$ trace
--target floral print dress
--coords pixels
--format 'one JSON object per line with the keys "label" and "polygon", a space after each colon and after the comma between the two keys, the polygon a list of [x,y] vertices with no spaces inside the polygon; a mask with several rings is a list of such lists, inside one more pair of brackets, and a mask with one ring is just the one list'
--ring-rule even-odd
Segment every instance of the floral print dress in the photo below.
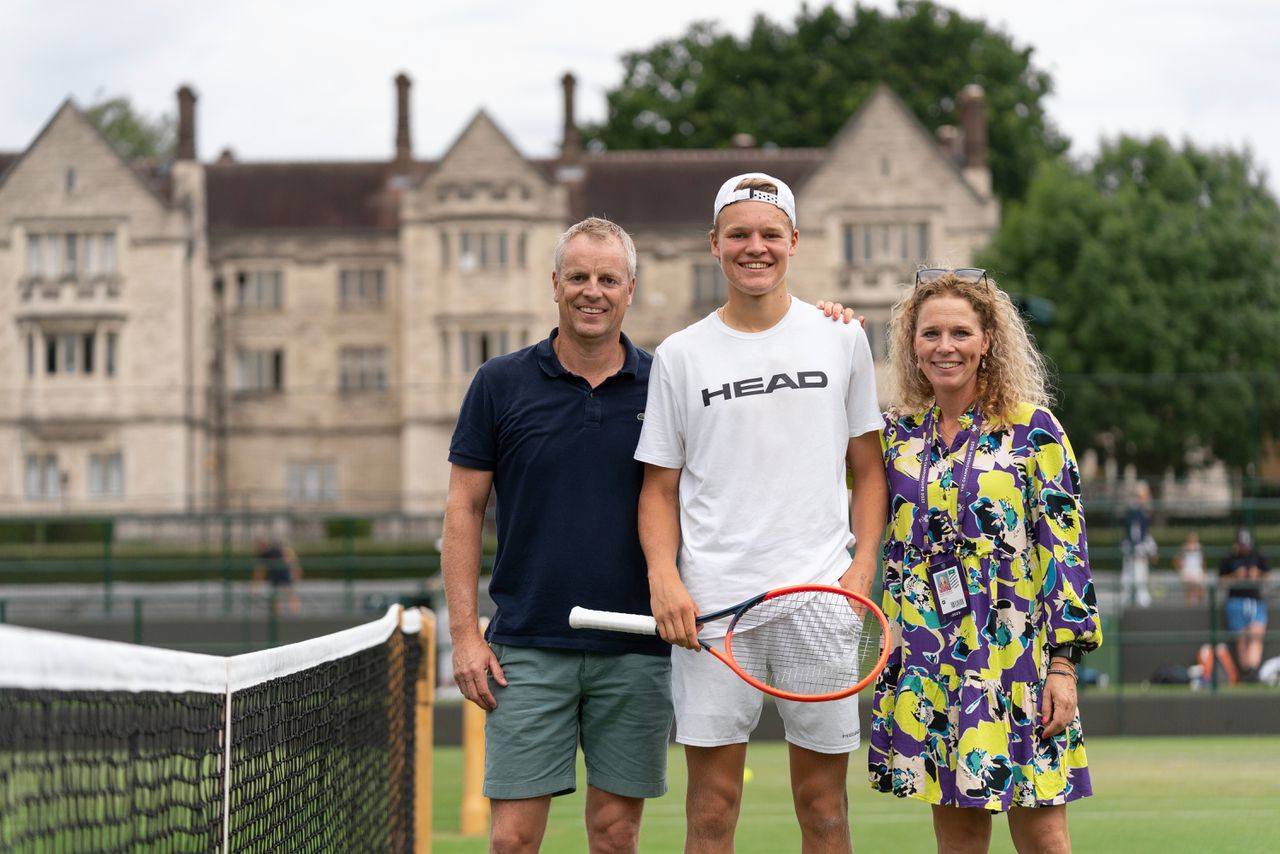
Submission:
{"label": "floral print dress", "polygon": [[[1005,811],[1012,807],[1060,804],[1092,794],[1078,713],[1064,733],[1044,741],[1039,706],[1051,645],[1076,644],[1086,653],[1101,644],[1102,635],[1089,568],[1077,464],[1057,418],[1044,408],[1022,403],[1011,415],[1008,426],[975,425],[975,410],[968,411],[950,448],[936,434],[941,411],[886,416],[881,442],[888,476],[890,515],[884,550],[884,611],[899,638],[875,687],[868,774],[874,789],[937,804]],[[945,617],[936,605],[928,567],[945,551],[955,554],[966,593],[964,608]],[[922,460],[929,459],[927,479],[921,484]],[[918,507],[923,487],[926,507]]]}

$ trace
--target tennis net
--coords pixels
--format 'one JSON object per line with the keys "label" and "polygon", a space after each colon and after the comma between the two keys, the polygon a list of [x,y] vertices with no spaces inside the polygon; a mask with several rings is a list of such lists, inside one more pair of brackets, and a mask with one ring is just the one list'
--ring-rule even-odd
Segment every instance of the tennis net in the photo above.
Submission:
{"label": "tennis net", "polygon": [[424,661],[418,638],[422,616],[395,606],[379,621],[289,646],[227,658],[119,644],[0,625],[0,854],[46,852],[325,852],[414,850],[414,739],[419,705],[416,686]]}

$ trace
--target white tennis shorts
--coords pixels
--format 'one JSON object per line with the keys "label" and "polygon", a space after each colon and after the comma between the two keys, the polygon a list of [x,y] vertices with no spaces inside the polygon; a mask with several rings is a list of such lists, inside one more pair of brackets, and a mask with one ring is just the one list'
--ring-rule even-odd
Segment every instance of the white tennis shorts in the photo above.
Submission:
{"label": "white tennis shorts", "polygon": [[[745,682],[709,652],[672,647],[672,696],[676,720],[676,741],[681,744],[700,747],[713,747],[746,742],[757,725],[767,695]],[[784,723],[786,741],[817,753],[835,754],[852,752],[860,745],[858,699],[855,695],[836,701],[809,703],[772,698]],[[723,651],[723,637],[710,641]]]}

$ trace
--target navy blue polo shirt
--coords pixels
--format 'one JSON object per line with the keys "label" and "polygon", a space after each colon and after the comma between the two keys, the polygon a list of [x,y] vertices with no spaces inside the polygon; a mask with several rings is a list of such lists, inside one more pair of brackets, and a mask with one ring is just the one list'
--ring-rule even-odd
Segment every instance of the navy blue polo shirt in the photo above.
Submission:
{"label": "navy blue polo shirt", "polygon": [[487,361],[477,373],[465,397],[450,446],[449,461],[460,466],[493,472],[497,501],[497,549],[489,592],[498,609],[486,635],[493,643],[668,656],[670,647],[657,638],[569,628],[568,615],[573,605],[632,613],[651,613],[647,572],[638,537],[637,513],[644,466],[633,458],[643,420],[652,357],[621,336],[627,354],[622,369],[593,390],[584,379],[566,371],[552,349],[557,331],[531,347]]}

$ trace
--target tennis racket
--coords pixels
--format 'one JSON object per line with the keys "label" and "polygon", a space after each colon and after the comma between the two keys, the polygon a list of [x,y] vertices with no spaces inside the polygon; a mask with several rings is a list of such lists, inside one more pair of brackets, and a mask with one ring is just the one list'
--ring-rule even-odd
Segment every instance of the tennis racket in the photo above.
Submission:
{"label": "tennis racket", "polygon": [[[698,625],[728,618],[723,652],[700,638],[698,643],[749,684],[768,694],[785,699],[807,702],[829,701],[851,696],[873,682],[885,665],[889,652],[889,627],[882,610],[867,598],[839,587],[822,585],[800,585],[773,589],[733,606],[697,617]],[[658,633],[656,621],[652,616],[592,610],[575,606],[569,614],[570,627],[653,635]]]}

